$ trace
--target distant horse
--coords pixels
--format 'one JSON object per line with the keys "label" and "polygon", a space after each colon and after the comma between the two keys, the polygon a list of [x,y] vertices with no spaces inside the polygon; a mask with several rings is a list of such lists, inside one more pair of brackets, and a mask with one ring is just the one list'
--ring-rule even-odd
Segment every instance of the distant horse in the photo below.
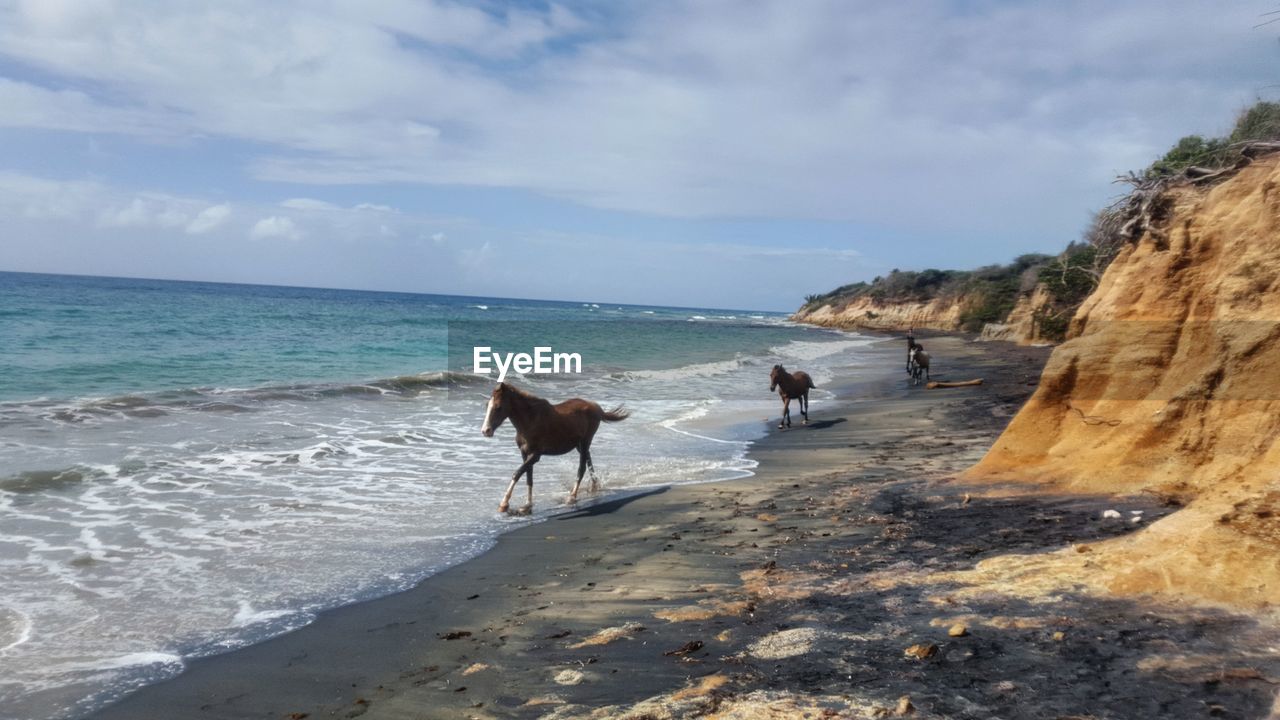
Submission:
{"label": "distant horse", "polygon": [[788,373],[781,364],[773,366],[770,377],[770,391],[777,390],[783,402],[783,415],[778,428],[791,427],[789,404],[792,399],[797,399],[803,418],[803,423],[807,424],[808,419],[807,414],[809,403],[808,394],[810,389],[816,387],[807,373],[800,371]]}
{"label": "distant horse", "polygon": [[906,370],[909,374],[913,374],[914,352],[919,345],[915,342],[914,332],[913,328],[909,330],[907,337],[907,344],[908,342],[906,361]]}
{"label": "distant horse", "polygon": [[484,437],[492,437],[499,426],[509,417],[516,430],[516,442],[523,460],[513,476],[499,507],[499,512],[507,512],[514,488],[522,474],[527,474],[528,502],[519,512],[526,514],[533,510],[533,467],[543,455],[561,455],[576,449],[580,457],[576,482],[567,502],[574,503],[587,468],[591,469],[591,490],[596,491],[598,484],[590,453],[591,442],[601,422],[617,422],[625,419],[631,414],[620,406],[606,413],[597,403],[575,398],[555,405],[504,382],[497,385],[490,396],[482,429]]}
{"label": "distant horse", "polygon": [[917,344],[911,356],[911,365],[912,363],[911,375],[912,385],[918,385],[921,381],[922,374],[927,382],[930,378],[929,374],[930,368],[930,356],[921,345]]}

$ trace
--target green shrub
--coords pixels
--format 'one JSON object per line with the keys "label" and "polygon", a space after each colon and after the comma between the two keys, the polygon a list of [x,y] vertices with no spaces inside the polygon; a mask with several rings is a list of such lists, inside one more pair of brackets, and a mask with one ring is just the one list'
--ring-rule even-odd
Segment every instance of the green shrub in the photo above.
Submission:
{"label": "green shrub", "polygon": [[1063,253],[1039,270],[1038,278],[1055,302],[1062,305],[1078,305],[1093,291],[1099,281],[1101,272],[1095,264],[1098,257],[1098,248],[1084,243],[1072,243]]}
{"label": "green shrub", "polygon": [[1198,135],[1191,135],[1182,138],[1159,160],[1152,164],[1147,171],[1148,176],[1167,175],[1174,175],[1192,166],[1215,168],[1232,164],[1238,156],[1233,153],[1226,138],[1213,138],[1208,140]]}
{"label": "green shrub", "polygon": [[1056,312],[1043,310],[1036,312],[1033,316],[1033,321],[1041,338],[1054,342],[1060,342],[1065,340],[1067,330],[1069,326],[1071,317],[1070,313],[1060,311]]}
{"label": "green shrub", "polygon": [[1239,113],[1232,131],[1228,136],[1207,139],[1199,135],[1192,135],[1181,138],[1163,157],[1153,163],[1145,172],[1147,177],[1154,177],[1174,175],[1192,166],[1216,169],[1229,167],[1241,160],[1240,143],[1280,140],[1280,103],[1260,101]]}
{"label": "green shrub", "polygon": [[1234,129],[1228,139],[1229,143],[1235,143],[1253,141],[1271,141],[1280,140],[1280,103],[1260,101],[1251,107],[1241,112],[1237,119]]}

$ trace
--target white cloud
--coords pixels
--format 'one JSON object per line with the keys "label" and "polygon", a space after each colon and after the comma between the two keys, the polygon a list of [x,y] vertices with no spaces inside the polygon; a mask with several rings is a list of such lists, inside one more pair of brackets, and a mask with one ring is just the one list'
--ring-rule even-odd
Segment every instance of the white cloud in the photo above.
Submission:
{"label": "white cloud", "polygon": [[84,181],[61,181],[9,172],[0,171],[0,216],[11,218],[23,218],[37,220],[82,221],[101,212],[106,205],[113,201],[106,189],[97,183]]}
{"label": "white cloud", "polygon": [[100,227],[109,228],[132,228],[149,227],[174,228],[188,224],[189,216],[183,207],[189,204],[183,199],[162,195],[153,195],[148,197],[134,197],[124,205],[109,207],[100,212],[97,222]]}
{"label": "white cloud", "polygon": [[105,210],[99,217],[99,225],[105,227],[131,227],[144,226],[150,223],[151,214],[140,199],[135,198],[125,207]]}
{"label": "white cloud", "polygon": [[258,239],[280,238],[294,240],[301,238],[302,234],[292,219],[281,216],[270,216],[261,219],[254,224],[249,233],[251,238]]}
{"label": "white cloud", "polygon": [[[0,127],[131,136],[127,142],[102,137],[111,150],[152,163],[170,147],[234,153],[254,179],[313,184],[407,183],[522,189],[588,206],[672,217],[798,218],[858,221],[846,242],[902,266],[1002,260],[1020,250],[1059,248],[1112,193],[1111,174],[1140,166],[1183,133],[1224,131],[1231,113],[1274,84],[1273,29],[1250,30],[1262,8],[1187,0],[1083,1],[1059,4],[898,2],[673,0],[612,6],[532,7],[448,0],[226,2],[198,7],[182,3],[32,0],[0,6]],[[236,213],[200,219],[216,200],[152,196],[82,181],[18,181],[18,192],[0,192],[0,213],[135,230],[177,228],[246,240],[266,220],[263,232],[357,245],[397,234],[425,252],[449,254],[433,223],[375,202],[349,207],[299,196],[271,206],[237,201]],[[743,249],[761,263],[853,263],[841,255],[766,257],[764,249]],[[450,229],[450,247],[483,247],[484,238]],[[491,247],[506,260],[512,250],[495,237]],[[799,243],[778,230],[780,246]],[[526,264],[552,268],[533,256]]]}
{"label": "white cloud", "polygon": [[0,76],[0,127],[34,127],[44,129],[86,132],[106,132],[162,137],[174,134],[174,130],[168,120],[141,109],[108,105],[83,92],[71,90],[54,90]]}
{"label": "white cloud", "polygon": [[166,207],[157,211],[153,217],[153,221],[157,226],[165,228],[171,228],[180,227],[188,225],[189,217],[186,212],[175,207]]}
{"label": "white cloud", "polygon": [[458,261],[460,265],[466,272],[476,274],[489,272],[495,256],[495,251],[490,241],[485,241],[478,247],[465,248],[459,251]]}
{"label": "white cloud", "polygon": [[[291,198],[281,202],[279,206],[290,209],[304,211],[343,211],[348,209],[336,204],[326,201],[310,198]],[[353,206],[351,210],[377,212],[394,212],[393,208],[387,205],[363,202]]]}
{"label": "white cloud", "polygon": [[293,198],[282,201],[280,205],[286,208],[300,210],[314,210],[318,211],[335,210],[341,209],[338,205],[324,201],[308,198]]}
{"label": "white cloud", "polygon": [[[609,235],[524,232],[408,212],[375,213],[349,208],[329,210],[314,218],[297,209],[291,217],[279,213],[279,204],[217,203],[207,198],[174,196],[83,181],[64,181],[0,172],[0,223],[9,238],[39,238],[39,242],[0,242],[0,267],[41,272],[80,272],[345,287],[366,287],[436,292],[564,298],[562,267],[574,267],[577,296],[632,302],[654,302],[652,287],[662,288],[662,301],[672,304],[784,308],[812,289],[839,285],[864,266],[856,251],[838,248],[801,248],[726,242],[645,241]],[[305,236],[309,252],[300,258],[293,242],[263,242],[266,238],[298,239]],[[204,234],[218,241],[174,243],[181,233]],[[796,284],[776,282],[777,277],[805,278]],[[191,219],[179,228],[172,220],[180,214]],[[619,268],[625,268],[625,282],[619,282]],[[118,224],[98,222],[105,215]]]}
{"label": "white cloud", "polygon": [[[962,13],[943,3],[907,2],[851,7],[844,1],[641,3],[609,13],[578,14],[554,4],[545,10],[390,0],[378,3],[226,3],[195,10],[182,4],[77,4],[55,11],[41,1],[0,9],[0,53],[89,91],[0,79],[0,125],[247,140],[273,148],[250,164],[260,179],[313,183],[410,182],[524,188],[587,205],[675,216],[749,216],[851,219],[910,226],[1031,229],[1077,217],[1106,194],[1111,173],[1140,165],[1181,133],[1220,130],[1230,112],[1272,81],[1268,33],[1250,30],[1257,9],[1184,1],[1117,3],[1089,0],[1067,5],[989,4]],[[1170,49],[1169,37],[1196,37],[1195,52]]]}
{"label": "white cloud", "polygon": [[185,227],[185,232],[189,234],[205,234],[222,225],[231,214],[231,208],[229,204],[219,204],[210,206],[199,212],[191,222]]}

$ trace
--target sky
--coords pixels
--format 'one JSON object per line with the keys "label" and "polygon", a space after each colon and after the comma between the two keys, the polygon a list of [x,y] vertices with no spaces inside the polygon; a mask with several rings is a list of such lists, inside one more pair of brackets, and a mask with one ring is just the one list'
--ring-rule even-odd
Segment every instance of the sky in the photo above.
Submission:
{"label": "sky", "polygon": [[1280,27],[1263,25],[1276,3],[1167,0],[862,2],[852,0],[564,2],[356,0],[238,1],[0,0],[0,270],[125,276],[741,309],[792,310],[805,296],[896,269],[971,268],[1031,252],[1056,252],[1080,235],[1092,212],[1116,198],[1115,175],[1144,167],[1184,134],[1224,134],[1236,113],[1257,99],[1280,99]]}

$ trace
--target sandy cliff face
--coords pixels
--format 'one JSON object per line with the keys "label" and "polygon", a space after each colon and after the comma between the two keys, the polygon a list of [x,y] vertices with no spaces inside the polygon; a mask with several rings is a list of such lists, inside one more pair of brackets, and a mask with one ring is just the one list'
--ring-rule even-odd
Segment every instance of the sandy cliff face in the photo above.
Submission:
{"label": "sandy cliff face", "polygon": [[1040,335],[1036,314],[1051,304],[1052,299],[1047,289],[1038,283],[1031,292],[1021,295],[1005,321],[999,324],[989,323],[983,329],[980,339],[1016,342],[1025,345],[1052,345],[1053,341]]}
{"label": "sandy cliff face", "polygon": [[[1280,222],[1280,155],[1261,160],[1209,191],[1177,190],[1164,221],[1122,252],[1072,320],[1068,341],[1057,348],[1045,369],[1039,389],[968,478],[1044,482],[1060,490],[1095,492],[1151,492],[1187,506],[1141,531],[1082,552],[1067,552],[1036,559],[1006,560],[1004,570],[1067,572],[1120,593],[1163,592],[1260,607],[1280,601]],[[983,571],[1000,572],[1000,560]]]}
{"label": "sandy cliff face", "polygon": [[954,331],[959,329],[961,316],[965,306],[963,298],[939,298],[925,302],[881,302],[863,296],[844,306],[824,305],[812,310],[802,310],[793,315],[794,320],[822,326],[844,328],[859,328],[889,331],[901,331],[910,328]]}
{"label": "sandy cliff face", "polygon": [[[826,304],[813,309],[803,309],[791,316],[794,321],[829,327],[901,332],[911,328],[953,332],[961,330],[962,319],[968,309],[983,302],[983,298],[961,295],[940,297],[927,301],[881,301],[862,296],[847,304]],[[1037,286],[1032,292],[1021,296],[1005,322],[1001,324],[989,324],[982,330],[981,339],[1010,341],[1022,344],[1052,344],[1039,335],[1034,320],[1034,313],[1048,302],[1048,295],[1043,287]]]}

